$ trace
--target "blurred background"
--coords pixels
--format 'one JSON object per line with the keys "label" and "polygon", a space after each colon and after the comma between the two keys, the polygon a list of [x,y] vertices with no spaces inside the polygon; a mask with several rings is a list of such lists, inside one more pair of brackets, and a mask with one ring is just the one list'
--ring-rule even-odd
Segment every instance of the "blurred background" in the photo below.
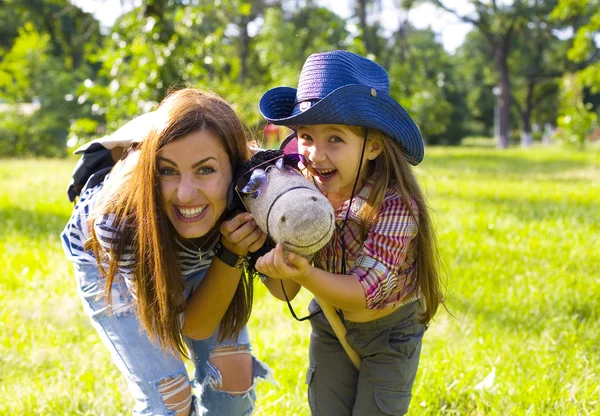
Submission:
{"label": "blurred background", "polygon": [[429,144],[458,144],[467,136],[495,136],[501,149],[517,143],[528,147],[534,142],[558,140],[579,145],[598,139],[597,114],[600,103],[599,6],[598,0],[497,0],[491,1],[445,0],[313,0],[209,1],[191,0],[1,0],[0,11],[0,156],[36,155],[64,156],[74,145],[113,131],[133,117],[154,108],[170,88],[190,86],[212,89],[234,103],[249,126],[259,132],[265,125],[256,109],[259,96],[268,88],[279,85],[295,86],[303,62],[310,53],[334,49],[346,49],[370,57],[389,70],[392,94],[414,117]]}
{"label": "blurred background", "polygon": [[[131,415],[132,402],[125,382],[82,310],[70,264],[63,255],[59,237],[73,210],[65,192],[77,159],[70,155],[78,144],[113,132],[135,116],[155,108],[169,89],[187,86],[213,90],[233,104],[253,137],[272,147],[284,133],[264,123],[257,109],[258,98],[269,88],[282,85],[295,87],[303,62],[310,53],[342,48],[370,57],[389,71],[392,96],[410,112],[426,138],[425,160],[415,169],[431,206],[446,270],[447,310],[441,309],[426,334],[409,415],[600,415],[600,105],[600,0],[279,0],[248,1],[238,0],[0,0],[0,334],[0,415]],[[273,368],[280,387],[260,383],[255,414],[271,416],[308,415],[305,380],[310,325],[293,321],[285,304],[276,300],[257,281],[254,307],[249,325],[254,353]],[[311,295],[303,290],[293,303],[296,311],[305,311]]]}

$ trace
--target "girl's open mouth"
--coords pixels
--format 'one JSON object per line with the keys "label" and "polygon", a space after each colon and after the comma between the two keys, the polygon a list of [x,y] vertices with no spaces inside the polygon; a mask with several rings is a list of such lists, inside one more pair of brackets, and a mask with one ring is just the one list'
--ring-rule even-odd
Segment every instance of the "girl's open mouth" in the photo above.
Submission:
{"label": "girl's open mouth", "polygon": [[329,178],[333,176],[337,173],[337,169],[314,169],[315,174],[320,178],[325,179]]}

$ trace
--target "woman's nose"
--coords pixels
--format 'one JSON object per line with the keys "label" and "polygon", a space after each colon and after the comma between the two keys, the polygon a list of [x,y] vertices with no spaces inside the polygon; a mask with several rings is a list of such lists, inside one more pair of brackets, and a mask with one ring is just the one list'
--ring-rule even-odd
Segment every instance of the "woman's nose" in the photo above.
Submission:
{"label": "woman's nose", "polygon": [[181,178],[177,191],[177,195],[179,202],[184,203],[189,203],[193,201],[197,197],[199,190],[194,182],[193,178],[184,175]]}

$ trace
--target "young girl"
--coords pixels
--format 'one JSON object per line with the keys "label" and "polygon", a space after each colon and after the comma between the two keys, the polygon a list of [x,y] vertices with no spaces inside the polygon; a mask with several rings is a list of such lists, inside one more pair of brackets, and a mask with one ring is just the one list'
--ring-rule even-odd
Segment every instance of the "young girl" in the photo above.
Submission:
{"label": "young girl", "polygon": [[[260,111],[270,123],[292,127],[296,132],[281,145],[287,150],[296,151],[307,157],[309,173],[336,210],[336,230],[330,243],[317,254],[312,265],[304,258],[293,253],[284,259],[280,245],[256,261],[256,270],[268,276],[264,283],[277,298],[293,297],[302,285],[318,298],[336,307],[347,329],[347,341],[361,358],[360,368],[356,370],[323,314],[311,317],[310,364],[307,375],[309,405],[313,415],[398,415],[407,413],[418,365],[423,334],[443,299],[440,287],[436,243],[426,204],[410,164],[417,165],[423,159],[423,143],[418,129],[407,113],[389,94],[389,83],[386,71],[374,62],[349,52],[333,51],[311,55],[304,64],[297,89],[281,87],[267,91],[260,100]],[[309,308],[313,313],[320,309],[314,299]],[[280,282],[274,279],[283,279],[285,295]]]}

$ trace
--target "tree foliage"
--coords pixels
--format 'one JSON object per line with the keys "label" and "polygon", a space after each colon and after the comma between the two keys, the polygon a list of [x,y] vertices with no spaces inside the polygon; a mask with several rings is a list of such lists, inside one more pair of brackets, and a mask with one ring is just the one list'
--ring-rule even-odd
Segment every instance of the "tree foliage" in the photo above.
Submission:
{"label": "tree foliage", "polygon": [[597,42],[600,35],[600,0],[560,0],[552,14],[552,18],[558,21],[571,21],[575,20],[576,33],[572,47],[568,52],[568,56],[572,61],[580,63],[588,63],[580,72],[580,79],[583,84],[595,93],[600,92],[600,54]]}
{"label": "tree foliage", "polygon": [[[501,108],[505,136],[509,134],[510,120],[527,134],[533,124],[552,123],[559,116],[559,81],[566,71],[577,71],[584,88],[583,96],[598,89],[597,49],[591,39],[598,31],[598,0],[522,0],[509,3],[472,0],[473,12],[460,17],[476,27],[453,56],[444,50],[438,36],[430,29],[416,29],[408,20],[411,9],[420,3],[431,1],[448,10],[451,2],[431,0],[403,0],[392,2],[398,17],[398,29],[386,32],[379,21],[384,10],[382,1],[349,1],[353,15],[348,21],[312,1],[272,0],[194,0],[144,0],[140,2],[127,1],[132,8],[103,33],[97,20],[67,0],[0,0],[0,104],[1,155],[31,154],[66,155],[66,143],[74,145],[117,129],[133,117],[156,107],[170,89],[188,86],[213,90],[231,102],[253,132],[265,126],[256,106],[263,91],[281,85],[295,87],[303,61],[311,53],[335,49],[351,50],[375,60],[390,73],[391,94],[411,113],[429,144],[457,144],[467,134],[492,134],[495,108]],[[577,35],[572,42],[558,39],[555,30],[573,26]],[[32,103],[33,113],[22,114],[23,104]],[[496,107],[493,89],[502,86]],[[556,5],[551,21],[546,17]],[[567,46],[572,61],[565,60]],[[565,116],[566,106],[561,106],[560,114]]]}
{"label": "tree foliage", "polygon": [[584,88],[588,89],[594,94],[600,93],[600,53],[597,42],[600,35],[600,0],[560,0],[551,17],[555,21],[571,23],[575,30],[575,38],[567,54],[568,58],[579,65],[579,70],[565,76],[561,86],[561,103],[558,121],[560,129],[560,138],[567,143],[574,143],[583,149],[587,138],[591,131],[598,126],[598,115],[591,103],[584,100]]}

